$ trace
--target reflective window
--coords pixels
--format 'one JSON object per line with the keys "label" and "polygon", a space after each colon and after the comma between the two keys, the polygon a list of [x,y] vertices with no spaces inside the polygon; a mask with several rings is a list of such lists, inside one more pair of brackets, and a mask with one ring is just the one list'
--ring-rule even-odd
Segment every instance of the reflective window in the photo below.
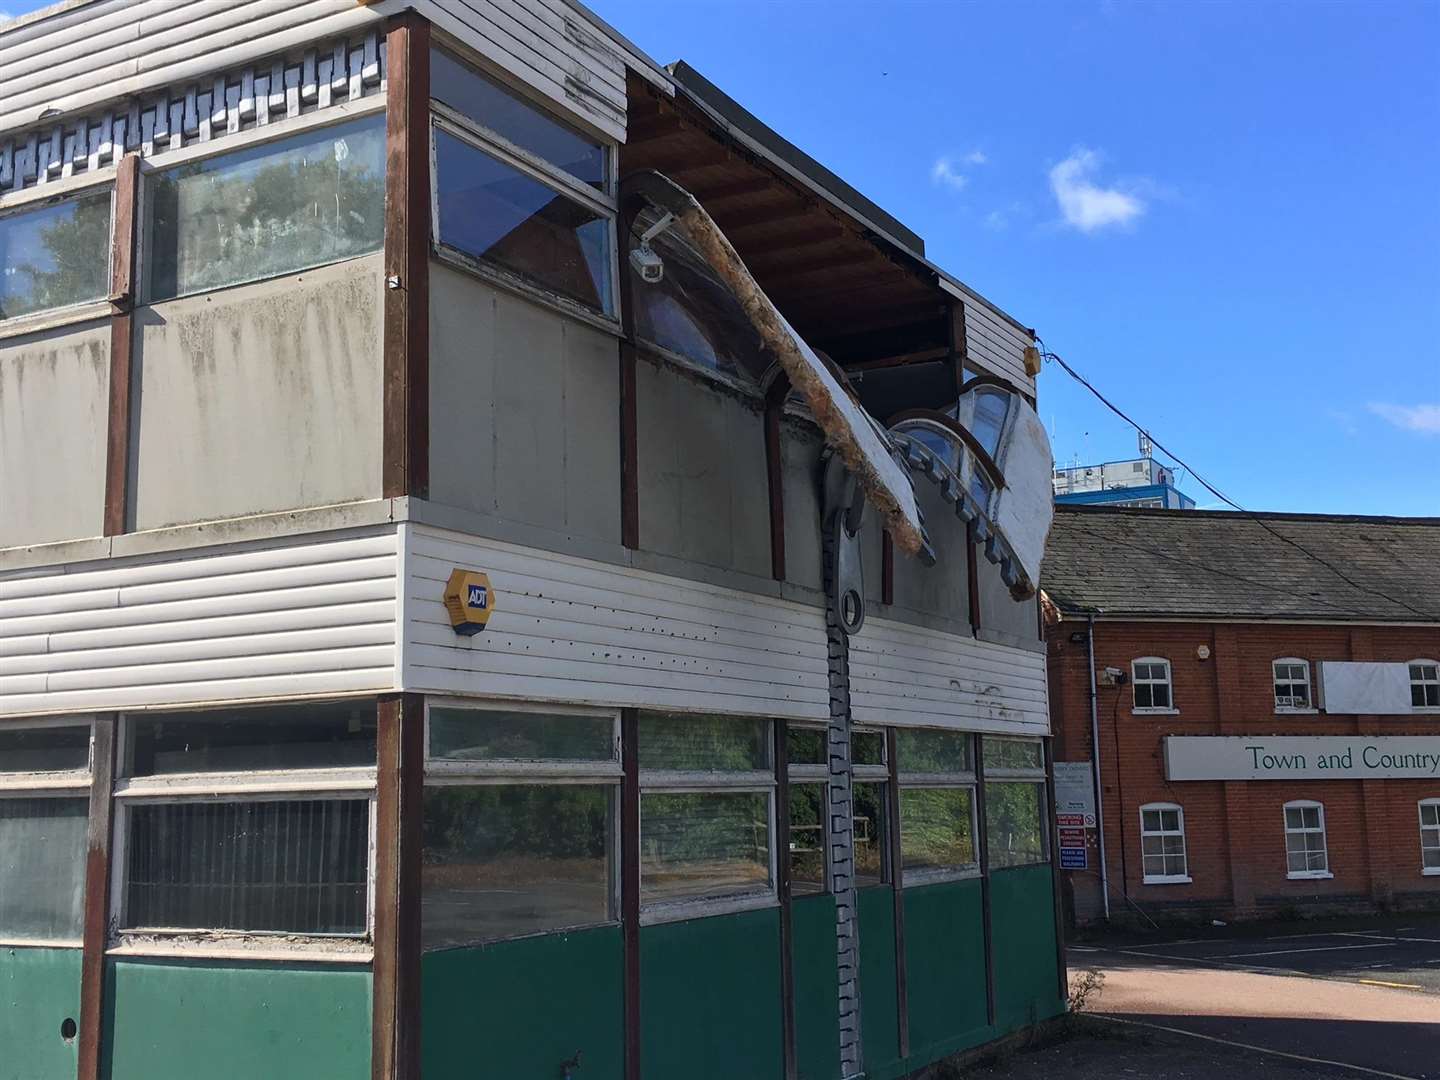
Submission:
{"label": "reflective window", "polygon": [[1183,809],[1175,804],[1151,804],[1140,807],[1143,873],[1146,883],[1158,883],[1188,879]]}
{"label": "reflective window", "polygon": [[985,736],[982,740],[982,752],[984,765],[987,771],[993,769],[1014,769],[1041,770],[1043,775],[1044,764],[1043,747],[1039,740],[1007,738],[994,736]]}
{"label": "reflective window", "polygon": [[790,823],[788,836],[792,895],[800,895],[825,892],[827,886],[826,873],[826,824],[825,809],[828,786],[823,783],[792,783],[789,790]]}
{"label": "reflective window", "polygon": [[384,238],[385,120],[378,114],[185,164],[146,179],[148,231],[148,298],[153,301],[285,274],[380,250]]}
{"label": "reflective window", "polygon": [[900,816],[902,865],[906,872],[929,870],[950,870],[970,868],[976,864],[974,836],[973,789],[968,787],[946,788],[910,788],[902,785],[900,793]]}
{"label": "reflective window", "polygon": [[883,766],[885,762],[885,738],[882,732],[853,730],[851,734],[851,744],[852,764],[859,766]]}
{"label": "reflective window", "polygon": [[0,216],[0,321],[41,311],[105,299],[109,292],[112,193],[108,188],[42,207],[22,210]]}
{"label": "reflective window", "polygon": [[604,145],[582,134],[490,80],[452,54],[442,49],[433,49],[431,55],[431,96],[502,138],[567,173],[581,183],[604,191],[607,181],[606,170],[607,150]]}
{"label": "reflective window", "polygon": [[435,948],[605,922],[613,918],[610,841],[616,793],[615,785],[540,785],[428,786],[424,799],[422,886],[422,933],[425,948]]}
{"label": "reflective window", "polygon": [[1410,682],[1412,708],[1440,708],[1440,664],[1431,661],[1422,660],[1412,662],[1407,666]]}
{"label": "reflective window", "polygon": [[972,754],[973,735],[964,732],[934,729],[907,729],[897,730],[897,746],[898,768],[903,778],[906,773],[933,773],[968,772],[973,769]]}
{"label": "reflective window", "polygon": [[1132,663],[1133,698],[1135,710],[1168,710],[1172,708],[1173,699],[1171,689],[1170,665],[1167,659],[1149,657],[1138,659]]}
{"label": "reflective window", "polygon": [[824,729],[803,727],[796,724],[790,724],[787,729],[786,738],[788,764],[792,766],[804,764],[815,765],[826,765],[828,761],[826,746],[826,733]]}
{"label": "reflective window", "polygon": [[90,728],[86,726],[49,726],[29,728],[0,727],[0,773],[69,771],[87,769],[89,765],[90,743]]}
{"label": "reflective window", "polygon": [[532,176],[445,129],[435,129],[438,234],[441,245],[515,275],[526,282],[605,313],[612,312],[612,217],[565,195]]}
{"label": "reflective window", "polygon": [[1272,667],[1276,711],[1293,710],[1306,710],[1310,708],[1310,678],[1308,661],[1296,658],[1274,660]]}
{"label": "reflective window", "polygon": [[1426,799],[1419,803],[1422,861],[1422,871],[1427,874],[1440,874],[1440,799]]}
{"label": "reflective window", "polygon": [[429,755],[432,761],[536,761],[603,762],[619,760],[614,720],[608,716],[573,715],[518,711],[482,710],[433,706],[429,713]]}
{"label": "reflective window", "polygon": [[88,797],[6,797],[0,799],[0,939],[69,941],[81,939],[83,929]]}
{"label": "reflective window", "polygon": [[769,853],[769,795],[763,792],[709,792],[669,793],[644,792],[641,801],[641,902],[651,904],[704,897],[717,899],[768,892],[772,887]]}
{"label": "reflective window", "polygon": [[1045,821],[1045,797],[1043,784],[1030,782],[987,782],[985,786],[988,865],[993,869],[1048,862]]}
{"label": "reflective window", "polygon": [[251,771],[373,766],[376,759],[376,718],[374,701],[324,702],[231,710],[135,715],[128,720],[132,752],[128,774],[139,777],[165,774]]}
{"label": "reflective window", "polygon": [[761,771],[769,768],[769,721],[757,718],[736,718],[703,714],[673,714],[646,712],[639,717],[639,763],[642,770],[671,770],[707,772]]}
{"label": "reflective window", "polygon": [[998,452],[1005,421],[1010,405],[1010,395],[1004,391],[991,387],[981,386],[970,392],[968,396],[973,396],[973,402],[970,406],[968,428],[993,459]]}
{"label": "reflective window", "polygon": [[148,803],[128,808],[129,830],[125,847],[126,874],[124,928],[219,929],[285,933],[361,935],[366,929],[369,805],[366,799]]}
{"label": "reflective window", "polygon": [[855,782],[852,787],[853,814],[852,819],[854,878],[857,887],[881,884],[889,880],[885,822],[888,816],[886,798],[887,785],[877,782]]}
{"label": "reflective window", "polygon": [[1287,877],[1329,877],[1323,805],[1318,803],[1297,801],[1285,804],[1284,815],[1287,861]]}

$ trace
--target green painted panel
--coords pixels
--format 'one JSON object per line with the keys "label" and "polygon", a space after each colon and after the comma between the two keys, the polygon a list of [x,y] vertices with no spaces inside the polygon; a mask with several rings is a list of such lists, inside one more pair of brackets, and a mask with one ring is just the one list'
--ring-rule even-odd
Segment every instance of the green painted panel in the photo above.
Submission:
{"label": "green painted panel", "polygon": [[783,1073],[778,908],[769,909],[642,927],[640,934],[641,1028],[641,1071],[646,1080],[722,1080],[779,1078]]}
{"label": "green painted panel", "polygon": [[73,1038],[67,1042],[61,1035],[61,1024],[68,1018],[78,1023],[82,956],[80,949],[0,947],[0,1080],[75,1080],[77,1043]]}
{"label": "green painted panel", "polygon": [[840,1074],[838,1012],[838,972],[837,968],[836,907],[833,896],[826,894],[795,899],[792,904],[792,959],[794,987],[796,1063],[800,1080],[835,1080]]}
{"label": "green painted panel", "polygon": [[1003,1034],[1018,1027],[1051,1017],[1063,1011],[1058,981],[1052,870],[1046,865],[996,870],[991,875],[992,936],[994,952],[997,1034]]}
{"label": "green painted panel", "polygon": [[367,1080],[370,1074],[372,979],[369,969],[341,965],[123,959],[106,963],[106,1024],[101,1075],[111,1080],[196,1080]]}
{"label": "green painted panel", "polygon": [[890,885],[869,887],[857,891],[857,908],[859,927],[861,1018],[862,1053],[867,1076],[891,1075],[885,1070],[900,1067],[898,1000],[895,952],[894,895]]}
{"label": "green painted panel", "polygon": [[910,1047],[909,1068],[917,1069],[946,1055],[988,1039],[983,917],[980,880],[970,879],[904,889],[905,936]]}
{"label": "green painted panel", "polygon": [[466,948],[427,953],[422,959],[422,1069],[425,1080],[551,1080],[560,1076],[562,1063],[581,1051],[581,1068],[576,1075],[587,1080],[620,1080],[624,1071],[623,936],[618,926],[548,934]]}

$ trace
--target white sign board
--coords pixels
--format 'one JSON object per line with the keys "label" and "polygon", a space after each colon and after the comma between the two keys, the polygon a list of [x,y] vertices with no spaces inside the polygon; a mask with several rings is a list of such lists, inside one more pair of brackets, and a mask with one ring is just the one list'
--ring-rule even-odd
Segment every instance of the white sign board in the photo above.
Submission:
{"label": "white sign board", "polygon": [[1092,765],[1090,761],[1070,762],[1055,761],[1053,765],[1054,774],[1055,812],[1058,818],[1079,817],[1083,822],[1084,827],[1094,828],[1096,824],[1096,812]]}
{"label": "white sign board", "polygon": [[1407,715],[1414,711],[1411,701],[1408,667],[1405,663],[1349,662],[1321,661],[1318,665],[1318,702],[1329,714]]}
{"label": "white sign board", "polygon": [[1367,779],[1440,777],[1440,736],[1171,736],[1164,739],[1166,775],[1170,781],[1204,780]]}

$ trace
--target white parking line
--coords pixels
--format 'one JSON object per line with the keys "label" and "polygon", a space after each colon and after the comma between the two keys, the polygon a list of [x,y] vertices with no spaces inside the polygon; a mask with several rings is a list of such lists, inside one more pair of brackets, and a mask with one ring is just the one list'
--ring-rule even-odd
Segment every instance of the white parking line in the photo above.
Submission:
{"label": "white parking line", "polygon": [[1323,946],[1316,947],[1221,954],[1224,957],[1252,957],[1286,955],[1360,949],[1370,949],[1390,947],[1393,943],[1389,938],[1370,944]]}

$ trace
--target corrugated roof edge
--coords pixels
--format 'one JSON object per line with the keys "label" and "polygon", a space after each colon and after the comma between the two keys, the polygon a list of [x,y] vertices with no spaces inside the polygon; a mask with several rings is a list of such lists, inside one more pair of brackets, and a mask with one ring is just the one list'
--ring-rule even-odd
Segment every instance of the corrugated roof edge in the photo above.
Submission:
{"label": "corrugated roof edge", "polygon": [[925,255],[923,238],[862,194],[834,173],[774,131],[682,59],[666,65],[679,90],[756,151],[806,184],[869,229],[936,274],[942,286],[959,295],[982,303],[1028,336],[1034,337],[1033,330],[931,261]]}
{"label": "corrugated roof edge", "polygon": [[1056,504],[1056,511],[1068,514],[1093,514],[1119,516],[1164,517],[1191,519],[1215,518],[1276,520],[1348,522],[1355,523],[1375,523],[1440,527],[1440,516],[1433,517],[1373,515],[1349,515],[1295,512],[1277,512],[1198,509],[1185,510],[1157,508],[1119,507],[1094,504]]}

